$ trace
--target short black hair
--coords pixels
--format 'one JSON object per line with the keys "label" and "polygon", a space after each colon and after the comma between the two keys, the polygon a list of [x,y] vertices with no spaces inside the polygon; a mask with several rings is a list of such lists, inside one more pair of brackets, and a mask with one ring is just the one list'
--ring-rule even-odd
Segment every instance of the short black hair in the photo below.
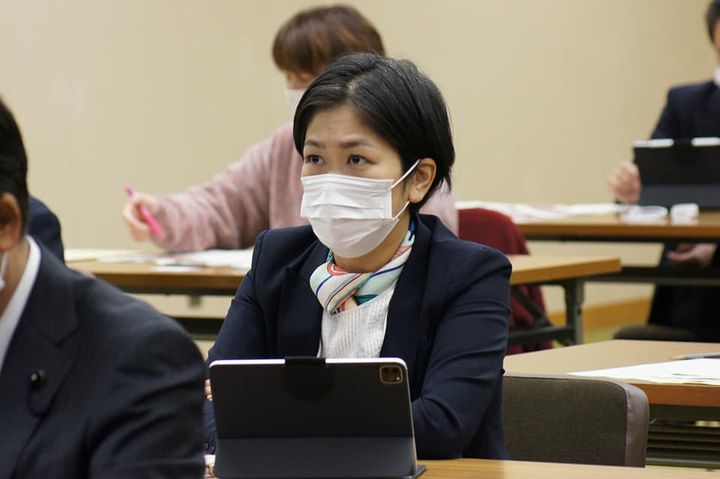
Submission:
{"label": "short black hair", "polygon": [[293,132],[296,149],[302,153],[308,126],[317,112],[344,105],[349,105],[355,108],[366,124],[397,151],[402,161],[403,171],[407,171],[419,158],[431,158],[435,161],[437,169],[436,175],[429,191],[420,203],[411,205],[413,211],[417,211],[443,182],[451,186],[451,171],[455,156],[447,106],[437,86],[410,61],[393,59],[372,53],[355,53],[341,57],[322,73],[309,87],[300,102],[295,114]]}
{"label": "short black hair", "polygon": [[25,231],[27,223],[29,195],[27,185],[27,158],[20,130],[11,112],[0,98],[0,194],[8,193],[14,195],[20,207],[23,227]]}
{"label": "short black hair", "polygon": [[705,20],[708,33],[710,40],[714,43],[714,38],[715,28],[717,24],[720,19],[720,0],[712,0],[709,4],[705,16]]}

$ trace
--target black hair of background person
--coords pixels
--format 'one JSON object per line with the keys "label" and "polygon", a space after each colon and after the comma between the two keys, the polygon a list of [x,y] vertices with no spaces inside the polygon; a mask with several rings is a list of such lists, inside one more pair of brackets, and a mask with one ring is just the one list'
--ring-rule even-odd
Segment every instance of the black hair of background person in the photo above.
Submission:
{"label": "black hair of background person", "polygon": [[[142,302],[125,294],[103,282],[68,269],[43,246],[39,245],[39,264],[20,317],[10,339],[0,370],[0,479],[74,477],[202,477],[204,462],[202,451],[202,392],[205,370],[200,352],[180,326]],[[6,254],[23,276],[28,271],[24,263],[14,260],[22,254],[28,201],[26,182],[27,160],[19,131],[11,113],[0,99],[0,196],[9,197],[21,207],[4,206],[5,220],[11,227],[5,236],[10,242]],[[15,295],[18,279],[6,277],[5,290]],[[29,258],[36,257],[31,243]]]}
{"label": "black hair of background person", "polygon": [[317,112],[346,104],[354,108],[369,127],[399,153],[403,166],[403,171],[407,171],[418,159],[432,158],[436,165],[436,176],[428,192],[421,202],[410,205],[410,211],[417,212],[437,188],[444,182],[451,186],[450,172],[454,163],[455,155],[447,107],[442,95],[436,86],[418,71],[417,67],[409,61],[391,59],[372,53],[354,53],[341,57],[342,61],[334,63],[311,84],[299,103],[294,120],[293,131],[295,146],[301,156],[308,126]]}
{"label": "black hair of background person", "polygon": [[714,40],[715,28],[717,23],[720,19],[720,0],[712,0],[708,6],[705,17],[705,21],[708,34],[712,43]]}

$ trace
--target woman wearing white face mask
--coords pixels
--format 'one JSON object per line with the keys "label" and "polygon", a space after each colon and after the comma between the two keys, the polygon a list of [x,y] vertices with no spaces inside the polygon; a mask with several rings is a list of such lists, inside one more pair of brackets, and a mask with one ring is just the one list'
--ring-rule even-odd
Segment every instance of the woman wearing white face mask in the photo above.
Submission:
{"label": "woman wearing white face mask", "polygon": [[[271,137],[252,147],[240,161],[234,163],[208,183],[174,194],[158,196],[145,193],[135,193],[124,207],[123,216],[131,236],[138,241],[151,240],[168,251],[188,251],[212,248],[244,248],[252,245],[257,235],[264,229],[302,225],[308,222],[298,214],[303,189],[300,183],[300,163],[292,141],[292,125],[288,124],[278,129]],[[382,40],[373,25],[354,8],[343,5],[314,8],[297,13],[282,26],[276,35],[272,50],[275,63],[286,77],[285,93],[291,118],[305,88],[337,57],[350,52],[385,52]],[[448,193],[434,196],[426,210],[440,217],[453,231],[457,231],[457,214],[452,196]],[[139,211],[140,204],[153,214],[165,233],[163,238],[154,237]]]}
{"label": "woman wearing white face mask", "polygon": [[[419,457],[468,457],[505,458],[501,414],[502,362],[507,342],[510,264],[502,254],[487,247],[459,240],[436,217],[417,214],[434,189],[449,181],[455,153],[445,103],[436,86],[410,63],[370,54],[354,54],[339,59],[311,85],[299,105],[294,124],[294,143],[303,156],[302,179],[304,190],[301,212],[311,226],[267,231],[257,238],[252,268],[239,289],[208,360],[235,358],[269,358],[291,356],[350,357],[401,357],[408,366],[414,428]],[[212,444],[213,424],[209,407],[207,441]]]}

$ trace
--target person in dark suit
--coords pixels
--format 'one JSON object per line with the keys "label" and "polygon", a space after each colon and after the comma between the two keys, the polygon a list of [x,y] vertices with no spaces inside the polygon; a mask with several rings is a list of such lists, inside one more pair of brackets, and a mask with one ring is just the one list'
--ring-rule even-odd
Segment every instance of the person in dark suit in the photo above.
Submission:
{"label": "person in dark suit", "polygon": [[29,202],[28,226],[27,228],[28,234],[44,246],[60,260],[64,262],[64,249],[62,240],[60,223],[56,215],[40,200],[30,195]]}
{"label": "person in dark suit", "polygon": [[[655,289],[647,326],[625,327],[614,336],[620,339],[643,339],[712,342],[720,341],[720,323],[717,319],[717,312],[720,305],[718,298],[719,289],[706,287],[692,287],[660,286]],[[652,139],[690,139],[698,137],[720,137],[720,67],[717,67],[713,80],[674,87],[669,90],[667,101],[652,135]],[[660,262],[661,266],[687,266],[720,267],[720,255],[715,243],[670,243],[665,245]],[[609,185],[617,200],[627,203],[636,203],[640,197],[641,183],[637,167],[633,163],[625,162],[610,176]],[[708,35],[720,58],[720,0],[712,0],[708,6],[705,19]]]}
{"label": "person in dark suit", "polygon": [[[237,293],[208,360],[233,358],[272,358],[288,356],[351,357],[402,357],[408,367],[417,455],[426,458],[473,457],[506,458],[501,415],[502,363],[507,343],[511,265],[500,252],[475,243],[460,240],[435,217],[417,214],[418,209],[443,182],[449,182],[454,153],[446,106],[438,88],[410,62],[390,59],[373,54],[353,54],[338,60],[313,82],[299,104],[294,123],[294,142],[304,159],[301,215],[309,220],[310,226],[265,231],[256,241],[252,266]],[[207,440],[212,445],[215,427],[208,407]],[[208,384],[205,388],[210,400],[212,392]]]}
{"label": "person in dark suit", "polygon": [[5,105],[0,100],[0,436],[0,478],[36,478],[203,477],[202,416],[204,366],[201,355],[181,328],[149,307],[106,284],[67,269],[52,253],[25,233],[28,219],[27,163],[19,129]]}

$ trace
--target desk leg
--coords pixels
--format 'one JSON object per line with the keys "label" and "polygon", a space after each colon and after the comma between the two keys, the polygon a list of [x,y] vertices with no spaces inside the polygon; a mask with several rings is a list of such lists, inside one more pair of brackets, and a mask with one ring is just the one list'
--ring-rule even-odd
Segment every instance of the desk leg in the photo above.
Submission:
{"label": "desk leg", "polygon": [[573,279],[562,282],[562,286],[565,293],[566,315],[566,324],[574,329],[574,344],[581,344],[583,341],[583,334],[582,305],[584,301],[584,282],[580,279]]}

